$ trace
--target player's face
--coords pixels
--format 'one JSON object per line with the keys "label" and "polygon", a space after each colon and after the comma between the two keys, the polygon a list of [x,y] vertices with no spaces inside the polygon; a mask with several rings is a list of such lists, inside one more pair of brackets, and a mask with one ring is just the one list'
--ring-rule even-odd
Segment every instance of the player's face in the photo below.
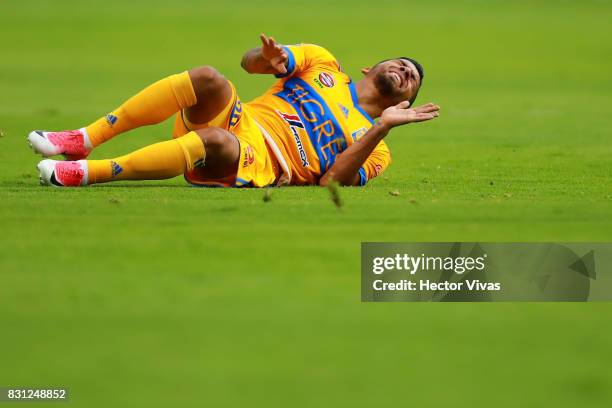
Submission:
{"label": "player's face", "polygon": [[417,69],[409,60],[403,59],[396,59],[383,62],[378,64],[367,73],[373,80],[374,85],[383,98],[388,98],[394,104],[410,99],[415,95],[420,85],[420,78]]}

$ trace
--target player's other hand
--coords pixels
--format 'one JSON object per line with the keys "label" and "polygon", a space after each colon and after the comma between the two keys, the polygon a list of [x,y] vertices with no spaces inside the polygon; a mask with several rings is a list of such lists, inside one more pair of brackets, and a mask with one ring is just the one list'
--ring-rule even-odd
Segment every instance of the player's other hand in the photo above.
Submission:
{"label": "player's other hand", "polygon": [[404,101],[394,106],[392,106],[384,110],[380,117],[379,122],[381,125],[389,129],[398,126],[411,123],[431,120],[439,116],[440,107],[434,103],[430,103],[413,108],[410,107],[410,101]]}
{"label": "player's other hand", "polygon": [[283,50],[282,46],[275,41],[273,37],[267,37],[264,33],[260,34],[260,38],[262,42],[261,54],[263,58],[267,60],[272,68],[279,74],[287,74],[286,64],[288,60],[287,53]]}

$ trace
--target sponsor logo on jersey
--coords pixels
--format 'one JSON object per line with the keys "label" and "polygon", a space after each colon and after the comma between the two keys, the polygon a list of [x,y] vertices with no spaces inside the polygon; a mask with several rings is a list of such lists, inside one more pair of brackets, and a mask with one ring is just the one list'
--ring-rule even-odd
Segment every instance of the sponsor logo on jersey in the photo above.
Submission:
{"label": "sponsor logo on jersey", "polygon": [[325,86],[330,88],[334,86],[335,82],[333,76],[330,74],[325,72],[321,72],[318,78],[321,83]]}
{"label": "sponsor logo on jersey", "polygon": [[367,131],[367,128],[364,127],[355,131],[351,134],[353,141],[355,141],[362,137]]}
{"label": "sponsor logo on jersey", "polygon": [[278,111],[277,112],[281,117],[283,119],[291,126],[300,128],[304,129],[304,125],[298,115],[289,114]]}
{"label": "sponsor logo on jersey", "polygon": [[118,118],[118,117],[112,114],[109,114],[105,116],[105,118],[107,122],[111,127],[117,122]]}
{"label": "sponsor logo on jersey", "polygon": [[311,85],[302,79],[293,77],[283,84],[283,90],[274,94],[287,102],[293,107],[303,123],[311,145],[319,160],[319,167],[321,174],[328,170],[334,163],[337,155],[346,149],[347,141],[343,130],[326,101],[315,90]]}
{"label": "sponsor logo on jersey", "polygon": [[301,161],[302,167],[308,167],[309,163],[307,157],[301,138],[300,138],[298,129],[305,129],[305,127],[299,116],[285,113],[278,111],[277,112],[281,118],[287,122],[296,144]]}
{"label": "sponsor logo on jersey", "polygon": [[254,152],[252,146],[248,145],[247,145],[244,150],[245,151],[243,163],[243,168],[248,166],[252,164],[254,161]]}
{"label": "sponsor logo on jersey", "polygon": [[111,168],[112,176],[113,178],[120,174],[123,170],[121,166],[117,163],[115,161],[111,161]]}
{"label": "sponsor logo on jersey", "polygon": [[343,105],[339,103],[338,104],[338,105],[342,112],[345,118],[348,118],[349,112],[348,108],[347,108]]}

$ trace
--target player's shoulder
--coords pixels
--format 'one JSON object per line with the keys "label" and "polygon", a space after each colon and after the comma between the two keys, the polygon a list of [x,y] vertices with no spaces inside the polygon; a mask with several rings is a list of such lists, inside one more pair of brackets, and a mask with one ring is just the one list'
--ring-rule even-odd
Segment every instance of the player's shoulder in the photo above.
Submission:
{"label": "player's shoulder", "polygon": [[320,45],[311,43],[301,43],[289,47],[294,51],[298,51],[303,54],[304,58],[309,60],[313,65],[316,64],[328,65],[333,68],[340,70],[340,65],[338,61],[334,55],[326,48]]}
{"label": "player's shoulder", "polygon": [[312,43],[302,43],[297,45],[312,54],[317,54],[334,57],[333,56],[333,54],[326,48],[320,45]]}

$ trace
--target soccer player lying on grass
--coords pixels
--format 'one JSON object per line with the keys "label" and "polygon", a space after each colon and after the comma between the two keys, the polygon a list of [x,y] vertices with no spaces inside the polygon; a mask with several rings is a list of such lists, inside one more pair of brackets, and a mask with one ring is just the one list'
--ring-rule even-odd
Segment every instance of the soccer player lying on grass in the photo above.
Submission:
{"label": "soccer player lying on grass", "polygon": [[[384,61],[363,70],[364,78],[355,84],[341,69],[335,58],[321,46],[307,44],[284,46],[261,34],[262,47],[246,52],[241,65],[248,73],[273,74],[280,79],[261,96],[248,103],[241,103],[233,84],[211,67],[203,66],[159,80],[131,98],[115,110],[84,128],[66,131],[32,131],[27,138],[34,150],[46,157],[63,154],[69,161],[42,160],[38,165],[42,185],[77,186],[120,180],[147,180],[172,178],[183,173],[189,183],[206,186],[262,187],[273,185],[325,185],[333,179],[343,185],[362,185],[382,172],[390,163],[390,153],[383,140],[391,128],[399,125],[430,120],[438,116],[439,107],[431,103],[411,109],[423,79],[423,69],[415,60],[404,57]],[[119,134],[141,126],[160,123],[175,113],[176,117],[172,140],[150,145],[127,155],[108,160],[84,160],[94,148]]]}

